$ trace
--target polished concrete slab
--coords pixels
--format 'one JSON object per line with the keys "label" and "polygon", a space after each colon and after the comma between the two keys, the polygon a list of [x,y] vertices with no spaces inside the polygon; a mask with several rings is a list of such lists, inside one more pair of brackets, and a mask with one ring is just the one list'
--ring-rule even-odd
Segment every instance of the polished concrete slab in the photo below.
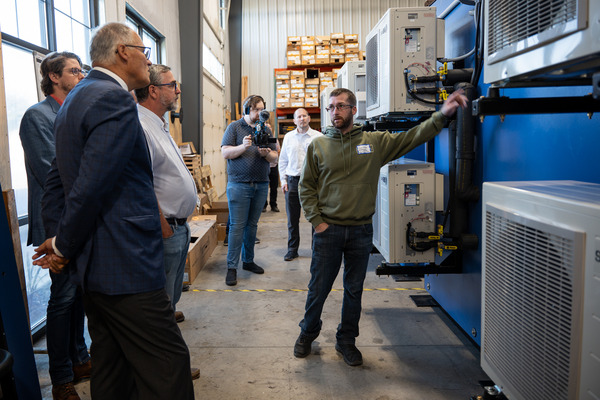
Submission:
{"label": "polished concrete slab", "polygon": [[[255,262],[267,270],[263,276],[238,269],[238,286],[225,286],[227,248],[220,243],[192,285],[190,291],[183,293],[178,309],[184,312],[186,320],[179,325],[190,350],[192,365],[201,368],[201,378],[193,382],[197,399],[291,399],[466,400],[482,392],[478,381],[488,378],[479,367],[479,351],[439,307],[417,307],[409,296],[426,293],[421,282],[396,282],[392,277],[376,277],[374,270],[383,259],[379,254],[372,254],[366,279],[360,330],[357,345],[363,354],[364,365],[356,367],[349,367],[335,350],[335,332],[340,319],[342,295],[341,272],[327,301],[322,317],[324,330],[313,344],[312,354],[303,360],[293,357],[293,345],[299,333],[298,323],[302,319],[309,276],[311,227],[304,219],[302,224],[300,258],[287,262],[283,260],[287,244],[287,226],[283,197],[280,193],[280,213],[269,211],[262,214],[258,232],[261,243],[256,245]],[[36,357],[44,398],[51,399],[46,355],[39,353]],[[82,399],[89,399],[89,381],[76,386]]]}

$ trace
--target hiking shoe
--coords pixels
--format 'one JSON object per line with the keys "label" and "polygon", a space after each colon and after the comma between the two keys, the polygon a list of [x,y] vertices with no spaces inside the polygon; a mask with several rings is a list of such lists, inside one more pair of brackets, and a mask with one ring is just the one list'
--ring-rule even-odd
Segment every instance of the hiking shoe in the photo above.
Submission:
{"label": "hiking shoe", "polygon": [[354,344],[344,344],[339,342],[335,344],[335,349],[342,354],[344,360],[348,365],[353,366],[357,366],[363,363],[362,355],[360,351],[356,347]]}
{"label": "hiking shoe", "polygon": [[237,270],[235,269],[229,269],[227,270],[226,281],[226,285],[231,286],[235,286],[237,283]]}
{"label": "hiking shoe", "polygon": [[253,262],[249,263],[243,262],[243,269],[257,274],[262,274],[264,273],[264,269]]}
{"label": "hiking shoe", "polygon": [[311,339],[307,336],[301,333],[295,343],[294,348],[294,356],[298,358],[303,358],[311,354],[311,346],[314,339]]}
{"label": "hiking shoe", "polygon": [[298,257],[298,252],[288,251],[286,255],[284,256],[284,260],[286,261],[290,261]]}

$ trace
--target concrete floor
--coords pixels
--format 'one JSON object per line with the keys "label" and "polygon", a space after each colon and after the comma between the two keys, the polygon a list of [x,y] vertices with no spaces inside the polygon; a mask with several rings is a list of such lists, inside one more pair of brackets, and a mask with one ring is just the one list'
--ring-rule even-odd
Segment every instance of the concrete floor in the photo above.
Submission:
{"label": "concrete floor", "polygon": [[[257,235],[262,242],[256,246],[255,262],[266,269],[265,275],[256,275],[239,269],[237,287],[225,286],[226,248],[220,242],[207,264],[192,284],[190,291],[183,293],[177,308],[185,313],[186,320],[179,325],[190,351],[192,365],[200,368],[202,377],[194,382],[196,399],[259,399],[264,400],[301,399],[468,400],[471,396],[483,393],[478,381],[488,378],[480,368],[478,350],[439,307],[416,307],[409,295],[427,294],[421,282],[396,282],[392,277],[376,277],[374,270],[383,259],[379,254],[372,255],[366,280],[359,336],[356,345],[363,352],[364,364],[358,367],[347,366],[335,349],[335,333],[340,317],[342,294],[341,273],[324,308],[322,333],[313,344],[313,353],[303,360],[293,357],[293,345],[299,333],[298,322],[302,319],[309,275],[310,255],[310,224],[303,219],[301,226],[301,240],[300,257],[290,262],[283,261],[287,243],[287,226],[284,200],[280,192],[280,214],[269,211],[262,214]],[[44,399],[52,399],[46,354],[36,354],[36,360]],[[88,381],[75,385],[83,400],[90,399]],[[45,347],[43,340],[36,348]]]}

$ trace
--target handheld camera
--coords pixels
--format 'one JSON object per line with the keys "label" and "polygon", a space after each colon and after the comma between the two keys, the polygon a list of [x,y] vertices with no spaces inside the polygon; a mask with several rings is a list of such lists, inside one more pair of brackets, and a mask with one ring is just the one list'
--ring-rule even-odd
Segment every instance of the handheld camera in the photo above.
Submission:
{"label": "handheld camera", "polygon": [[271,138],[266,128],[266,122],[268,121],[270,114],[268,111],[264,110],[259,113],[259,120],[254,128],[252,136],[252,140],[253,144],[261,148],[268,148],[270,143],[275,143],[277,138]]}

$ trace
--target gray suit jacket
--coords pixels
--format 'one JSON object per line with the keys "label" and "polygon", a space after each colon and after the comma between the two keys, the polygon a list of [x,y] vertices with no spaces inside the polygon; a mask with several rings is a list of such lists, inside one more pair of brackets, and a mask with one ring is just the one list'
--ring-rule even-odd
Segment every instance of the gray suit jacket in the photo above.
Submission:
{"label": "gray suit jacket", "polygon": [[49,95],[45,100],[34,105],[26,111],[21,121],[19,133],[24,151],[26,170],[28,182],[28,208],[29,224],[27,244],[40,245],[46,238],[41,213],[41,201],[44,183],[52,161],[55,156],[54,124],[60,105]]}

